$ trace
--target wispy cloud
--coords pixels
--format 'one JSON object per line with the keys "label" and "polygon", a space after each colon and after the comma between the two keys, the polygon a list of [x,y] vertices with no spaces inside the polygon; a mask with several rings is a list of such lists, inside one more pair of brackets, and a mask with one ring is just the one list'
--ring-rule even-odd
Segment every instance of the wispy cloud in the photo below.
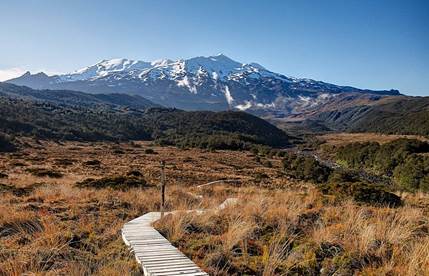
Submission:
{"label": "wispy cloud", "polygon": [[4,81],[23,75],[26,71],[27,70],[18,67],[14,67],[16,68],[2,69],[0,69],[0,81]]}

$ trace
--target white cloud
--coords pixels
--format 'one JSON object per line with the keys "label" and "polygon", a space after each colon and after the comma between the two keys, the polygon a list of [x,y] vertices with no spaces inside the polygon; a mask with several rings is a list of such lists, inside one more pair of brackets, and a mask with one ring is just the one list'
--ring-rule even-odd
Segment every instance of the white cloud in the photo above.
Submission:
{"label": "white cloud", "polygon": [[1,69],[0,70],[0,81],[5,81],[13,78],[18,77],[22,75],[27,71],[23,69],[16,67],[17,68]]}

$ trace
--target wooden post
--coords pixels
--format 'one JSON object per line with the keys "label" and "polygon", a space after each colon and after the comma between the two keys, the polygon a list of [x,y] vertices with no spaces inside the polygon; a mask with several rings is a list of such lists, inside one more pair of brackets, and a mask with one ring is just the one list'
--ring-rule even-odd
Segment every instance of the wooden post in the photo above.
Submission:
{"label": "wooden post", "polygon": [[161,166],[161,204],[160,208],[161,214],[161,218],[165,217],[164,216],[165,198],[165,175],[164,170],[165,166],[165,162],[163,160],[160,162]]}

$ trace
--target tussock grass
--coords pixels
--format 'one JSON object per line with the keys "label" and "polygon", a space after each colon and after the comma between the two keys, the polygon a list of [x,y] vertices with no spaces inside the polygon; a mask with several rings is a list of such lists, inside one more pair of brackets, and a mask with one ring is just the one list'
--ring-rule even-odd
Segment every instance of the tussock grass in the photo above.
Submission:
{"label": "tussock grass", "polygon": [[[428,233],[429,196],[424,193],[400,193],[404,204],[396,208],[363,205],[349,199],[339,199],[334,195],[325,195],[308,183],[289,180],[279,172],[281,164],[280,156],[270,159],[273,167],[269,168],[257,163],[248,152],[186,150],[152,146],[158,154],[144,154],[146,146],[138,147],[128,144],[114,145],[125,153],[117,157],[109,143],[66,143],[62,145],[42,141],[17,155],[0,155],[0,170],[9,176],[0,180],[3,184],[14,189],[26,189],[26,193],[18,195],[8,188],[0,194],[0,240],[0,275],[141,275],[138,265],[121,238],[120,230],[124,223],[147,212],[159,210],[159,198],[160,160],[166,160],[167,187],[166,210],[184,210],[169,216],[154,224],[171,242],[212,275],[423,275],[427,274],[429,244]],[[103,179],[110,175],[144,179],[150,186],[120,189],[105,188],[93,189],[84,188],[74,185],[88,178]],[[26,168],[40,167],[64,174],[61,178],[40,177],[27,173]],[[222,210],[214,210],[203,212],[184,212],[189,209],[213,209],[229,197],[239,197],[239,202]],[[235,186],[223,184],[198,189],[194,186],[220,179],[239,179],[241,184]],[[88,160],[99,160],[102,166],[84,164]],[[255,180],[257,173],[268,176],[261,181]],[[183,162],[189,156],[193,162]],[[57,161],[65,158],[74,162]],[[35,157],[44,157],[43,163]],[[27,166],[16,166],[17,162]]]}
{"label": "tussock grass", "polygon": [[156,226],[166,237],[204,268],[212,274],[227,275],[240,275],[244,273],[260,275],[287,275],[306,274],[313,275],[336,272],[344,275],[361,274],[424,275],[423,265],[427,265],[427,246],[429,231],[429,223],[426,210],[408,205],[396,208],[369,206],[360,205],[352,200],[342,202],[332,201],[313,188],[302,191],[265,190],[252,188],[241,188],[241,202],[218,212],[192,213],[171,216],[167,219],[159,221]]}

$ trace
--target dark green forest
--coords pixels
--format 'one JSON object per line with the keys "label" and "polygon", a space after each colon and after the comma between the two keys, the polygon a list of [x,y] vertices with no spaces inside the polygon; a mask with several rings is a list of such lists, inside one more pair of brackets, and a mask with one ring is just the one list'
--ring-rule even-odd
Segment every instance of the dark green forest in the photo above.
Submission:
{"label": "dark green forest", "polygon": [[91,107],[69,106],[9,97],[0,97],[0,133],[16,136],[29,136],[41,139],[88,141],[115,141],[138,140],[151,140],[164,145],[175,145],[183,147],[197,147],[213,149],[245,149],[254,144],[260,144],[275,147],[283,147],[289,145],[289,138],[284,132],[258,117],[242,112],[215,112],[203,111],[187,112],[175,109],[157,108],[150,108],[145,110],[124,108],[120,109],[103,106]]}
{"label": "dark green forest", "polygon": [[393,207],[398,206],[402,204],[400,197],[396,196],[389,187],[382,185],[367,182],[354,172],[339,168],[333,169],[321,163],[311,156],[304,156],[292,153],[288,153],[282,161],[285,174],[294,179],[312,182],[321,191],[325,194],[332,195],[341,200],[351,198],[358,202],[374,205],[387,205]]}
{"label": "dark green forest", "polygon": [[336,155],[336,161],[345,167],[356,170],[365,170],[374,174],[387,176],[392,178],[395,184],[399,188],[410,191],[414,191],[418,190],[429,191],[429,144],[415,139],[400,139],[381,145],[375,142],[359,143],[353,143],[338,148]]}

